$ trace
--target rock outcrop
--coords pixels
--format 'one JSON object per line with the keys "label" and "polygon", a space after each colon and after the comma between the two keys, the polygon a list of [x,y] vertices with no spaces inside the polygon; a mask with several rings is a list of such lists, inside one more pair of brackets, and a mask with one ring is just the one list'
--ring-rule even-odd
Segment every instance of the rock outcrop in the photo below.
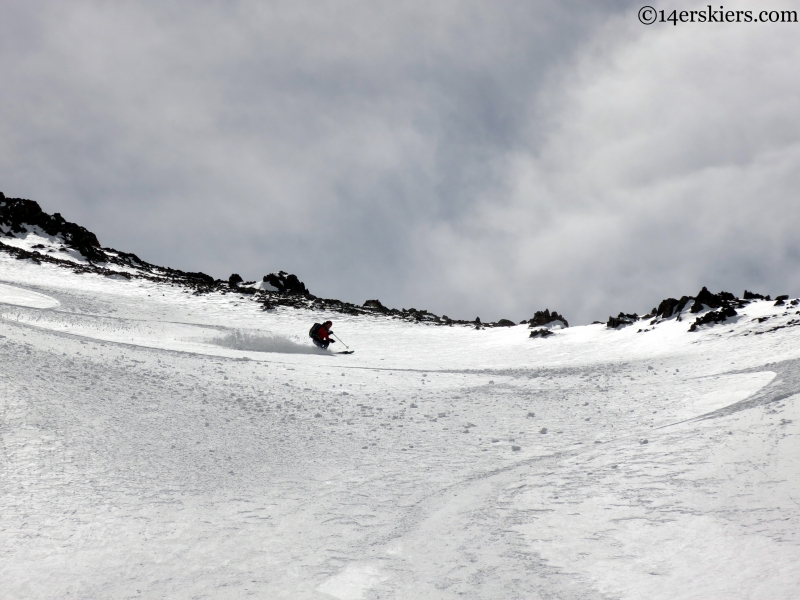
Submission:
{"label": "rock outcrop", "polygon": [[738,314],[735,309],[729,306],[710,311],[700,317],[697,317],[694,323],[692,323],[689,329],[689,332],[696,331],[699,326],[724,322],[730,317],[734,317]]}
{"label": "rock outcrop", "polygon": [[279,291],[294,295],[307,295],[309,292],[304,283],[300,281],[296,275],[288,273],[284,271],[280,271],[277,273],[271,273],[263,277],[263,281],[268,283]]}
{"label": "rock outcrop", "polygon": [[679,315],[684,309],[689,302],[693,300],[693,297],[687,296],[682,296],[679,300],[672,298],[668,298],[661,301],[657,308],[653,311],[653,315],[662,319],[667,319],[675,315]]}
{"label": "rock outcrop", "polygon": [[744,304],[731,293],[722,291],[714,295],[704,286],[694,299],[694,303],[689,312],[698,313],[707,308],[713,309],[722,308],[726,308],[730,306],[744,306]]}
{"label": "rock outcrop", "polygon": [[771,300],[770,295],[764,296],[758,293],[747,291],[749,290],[744,290],[743,297],[744,300]]}
{"label": "rock outcrop", "polygon": [[550,329],[544,328],[536,329],[530,332],[529,338],[545,338],[550,336],[555,335]]}
{"label": "rock outcrop", "polygon": [[[669,298],[662,300],[657,307],[652,310],[650,314],[640,317],[636,314],[629,314],[621,313],[616,317],[609,317],[607,324],[608,328],[616,329],[625,326],[631,325],[640,320],[649,320],[651,326],[672,318],[680,321],[685,313],[700,315],[695,320],[690,327],[689,331],[697,331],[700,326],[721,323],[738,315],[737,310],[744,307],[753,300],[769,300],[770,296],[765,296],[745,290],[743,299],[737,298],[734,294],[724,291],[714,294],[704,286],[696,296],[683,296],[679,299]],[[780,296],[785,303],[789,296]]]}
{"label": "rock outcrop", "polygon": [[36,231],[36,227],[48,236],[60,239],[64,244],[78,251],[88,260],[94,262],[105,262],[107,258],[95,234],[83,227],[65,220],[60,213],[49,214],[44,212],[36,201],[20,198],[7,198],[0,192],[0,224],[10,228],[6,235],[23,234]]}
{"label": "rock outcrop", "polygon": [[635,313],[631,314],[627,314],[620,312],[618,316],[614,317],[610,316],[606,324],[607,328],[616,329],[623,326],[627,326],[632,324],[639,319],[638,315]]}
{"label": "rock outcrop", "polygon": [[533,317],[528,322],[529,328],[542,327],[546,327],[551,328],[558,324],[554,322],[560,322],[560,327],[568,328],[569,325],[566,319],[556,311],[551,312],[547,309],[535,312]]}
{"label": "rock outcrop", "polygon": [[[282,306],[301,308],[330,313],[382,316],[414,322],[448,326],[461,325],[481,329],[495,327],[514,327],[515,323],[507,319],[484,324],[479,317],[472,321],[453,319],[445,315],[440,317],[424,309],[390,309],[376,299],[366,301],[361,306],[333,299],[315,297],[296,275],[281,271],[264,276],[262,282],[243,282],[241,276],[235,273],[224,282],[202,272],[186,272],[147,263],[134,254],[101,247],[96,235],[83,227],[67,221],[58,213],[51,215],[44,212],[36,201],[19,198],[6,198],[0,191],[0,250],[21,260],[50,263],[82,273],[93,272],[107,276],[134,277],[190,287],[197,294],[215,293],[236,293],[252,295],[267,310]],[[648,315],[619,313],[618,317],[609,317],[606,326],[611,329],[618,329],[648,318],[651,327],[672,317],[679,321],[686,312],[698,315],[689,330],[695,331],[700,327],[724,322],[737,316],[736,310],[755,300],[770,300],[770,297],[745,290],[742,300],[727,292],[712,293],[704,286],[697,295],[663,299]],[[553,330],[570,326],[559,312],[546,310],[536,312],[528,322],[531,338],[547,337],[553,334]],[[43,244],[28,245],[24,248],[1,242],[4,237],[25,238],[29,233],[43,237]],[[65,260],[66,246],[78,252],[85,260]],[[789,296],[781,295],[776,298],[776,307],[786,304]],[[44,246],[45,239],[53,239],[49,251]]]}

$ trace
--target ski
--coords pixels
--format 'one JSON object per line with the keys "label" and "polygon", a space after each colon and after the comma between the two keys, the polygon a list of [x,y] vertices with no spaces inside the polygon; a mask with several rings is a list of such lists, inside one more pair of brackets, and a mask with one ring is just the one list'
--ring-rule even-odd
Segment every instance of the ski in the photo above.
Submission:
{"label": "ski", "polygon": [[334,354],[353,354],[354,352],[354,350],[345,350],[347,351],[342,351],[334,352]]}

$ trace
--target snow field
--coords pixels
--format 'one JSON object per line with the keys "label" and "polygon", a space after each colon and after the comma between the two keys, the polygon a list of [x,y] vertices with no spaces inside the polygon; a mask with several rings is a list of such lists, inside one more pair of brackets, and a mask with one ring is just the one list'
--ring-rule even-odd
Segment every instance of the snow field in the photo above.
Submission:
{"label": "snow field", "polygon": [[[489,330],[420,326],[379,318],[349,318],[294,310],[262,311],[243,295],[192,296],[180,288],[136,280],[118,280],[0,257],[0,461],[0,578],[7,598],[410,598],[794,598],[800,589],[796,566],[800,557],[800,486],[798,482],[798,329],[790,325],[794,312],[762,301],[748,306],[738,320],[688,334],[689,322],[667,322],[640,334],[635,326],[613,332],[600,325],[569,328],[548,339],[528,339],[526,327]],[[356,354],[347,357],[318,354],[305,335],[311,323],[327,317]]]}

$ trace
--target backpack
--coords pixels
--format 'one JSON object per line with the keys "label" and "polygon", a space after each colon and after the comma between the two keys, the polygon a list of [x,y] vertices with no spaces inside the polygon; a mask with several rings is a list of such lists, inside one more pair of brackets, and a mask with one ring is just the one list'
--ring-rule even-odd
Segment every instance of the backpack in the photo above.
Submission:
{"label": "backpack", "polygon": [[309,337],[314,338],[315,338],[318,331],[322,326],[322,324],[318,323],[314,323],[309,332]]}

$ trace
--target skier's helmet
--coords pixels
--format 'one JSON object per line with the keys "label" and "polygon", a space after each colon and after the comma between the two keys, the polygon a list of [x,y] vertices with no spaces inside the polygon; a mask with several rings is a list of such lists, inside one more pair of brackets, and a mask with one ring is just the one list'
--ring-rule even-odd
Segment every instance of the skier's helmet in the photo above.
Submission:
{"label": "skier's helmet", "polygon": [[327,327],[331,327],[332,326],[332,322],[331,321],[327,321],[323,324]]}

